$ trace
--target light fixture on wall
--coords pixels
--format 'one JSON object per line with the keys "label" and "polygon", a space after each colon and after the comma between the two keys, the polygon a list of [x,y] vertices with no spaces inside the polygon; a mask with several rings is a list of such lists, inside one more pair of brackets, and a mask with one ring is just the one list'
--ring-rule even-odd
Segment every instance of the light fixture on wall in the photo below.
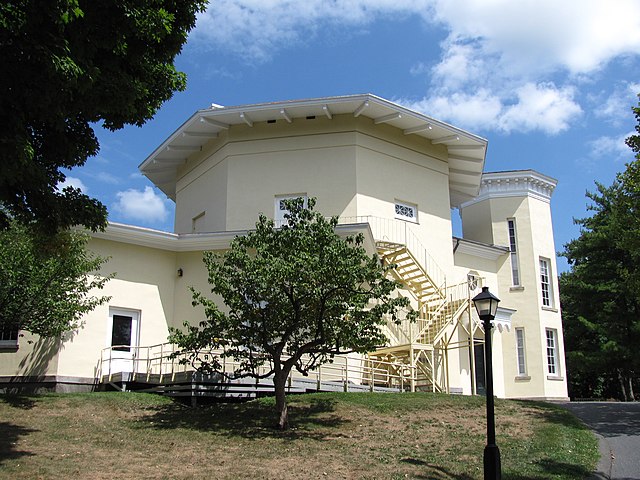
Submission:
{"label": "light fixture on wall", "polygon": [[182,277],[184,272],[183,273],[183,269],[181,267],[177,269],[177,273],[178,277]]}
{"label": "light fixture on wall", "polygon": [[499,448],[496,443],[495,434],[495,424],[494,405],[493,382],[491,336],[491,330],[492,326],[491,321],[495,319],[498,307],[499,299],[489,292],[488,287],[482,287],[482,291],[472,299],[479,317],[483,321],[485,337],[485,356],[486,400],[487,422],[487,444],[484,451],[484,480],[501,480],[501,464]]}

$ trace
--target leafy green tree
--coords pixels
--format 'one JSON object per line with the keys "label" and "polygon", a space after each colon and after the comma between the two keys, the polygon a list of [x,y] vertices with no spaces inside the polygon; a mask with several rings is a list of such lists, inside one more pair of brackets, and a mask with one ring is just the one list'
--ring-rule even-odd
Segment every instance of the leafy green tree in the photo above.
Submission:
{"label": "leafy green tree", "polygon": [[[233,240],[229,250],[220,255],[208,251],[204,256],[211,292],[222,297],[227,311],[223,311],[215,301],[194,290],[194,305],[204,306],[206,317],[197,327],[185,322],[185,331],[173,330],[170,339],[181,347],[191,362],[205,372],[221,371],[221,360],[229,357],[239,364],[232,377],[273,378],[278,416],[277,428],[288,429],[288,416],[285,395],[286,379],[294,368],[303,375],[339,354],[354,352],[366,353],[388,342],[381,329],[388,314],[393,321],[408,305],[408,299],[392,295],[398,284],[385,277],[385,270],[375,255],[369,256],[363,246],[363,234],[343,239],[335,232],[337,217],[327,221],[319,212],[312,211],[316,200],[310,199],[306,208],[301,198],[287,202],[286,224],[277,229],[273,221],[261,215],[254,231]],[[219,348],[225,349],[219,357],[209,355],[210,350]],[[415,312],[407,311],[408,317],[415,317]]]}
{"label": "leafy green tree", "polygon": [[[640,135],[633,135],[626,142],[636,154],[636,160],[628,164],[626,170],[618,175],[612,185],[608,187],[598,183],[596,192],[590,192],[586,195],[592,202],[588,209],[594,214],[587,218],[574,220],[581,228],[580,236],[565,245],[564,254],[572,269],[562,274],[560,280],[570,392],[573,396],[582,397],[615,395],[625,400],[634,400],[640,369],[640,357],[637,352],[640,341],[640,209]],[[640,134],[640,108],[633,108],[637,122],[636,131]]]}
{"label": "leafy green tree", "polygon": [[0,56],[4,73],[0,78],[0,206],[0,228],[7,228],[12,217],[26,224],[37,220],[48,233],[80,223],[93,230],[106,226],[106,207],[71,186],[59,192],[56,186],[66,178],[62,170],[83,165],[100,148],[91,124],[99,122],[108,130],[117,130],[128,124],[140,126],[153,116],[162,103],[187,85],[185,74],[176,70],[174,62],[195,23],[196,14],[205,8],[206,0],[20,0],[0,3]]}
{"label": "leafy green tree", "polygon": [[42,236],[39,231],[12,220],[8,228],[0,231],[0,329],[6,332],[10,330],[24,330],[45,337],[56,337],[80,327],[83,315],[109,299],[105,296],[99,297],[90,295],[92,290],[101,289],[110,278],[91,275],[99,270],[106,260],[92,255],[85,248],[88,238],[86,234],[74,231],[65,231],[54,236]]}

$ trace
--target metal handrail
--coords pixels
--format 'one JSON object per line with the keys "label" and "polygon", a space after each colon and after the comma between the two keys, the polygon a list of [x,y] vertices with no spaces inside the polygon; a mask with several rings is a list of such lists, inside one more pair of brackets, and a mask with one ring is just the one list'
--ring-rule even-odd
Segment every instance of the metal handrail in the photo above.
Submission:
{"label": "metal handrail", "polygon": [[[310,375],[315,378],[319,389],[321,382],[341,382],[347,390],[350,383],[369,386],[372,390],[375,385],[384,385],[403,390],[406,385],[411,385],[411,380],[415,373],[415,367],[411,367],[399,362],[388,362],[368,359],[340,356],[334,358],[334,362],[324,364],[311,371]],[[148,378],[152,375],[157,375],[162,378],[167,377],[172,377],[177,373],[192,372],[197,370],[198,365],[179,362],[183,358],[188,358],[189,352],[181,352],[176,356],[172,355],[178,350],[176,345],[169,342],[150,346],[113,346],[102,348],[98,381],[106,376],[110,380],[113,375],[121,372],[113,371],[114,361],[122,361],[131,362],[131,374],[143,376]],[[232,374],[240,363],[224,357],[223,372],[227,374]],[[124,359],[113,356],[113,351],[117,352],[119,348],[130,348],[131,356]],[[292,371],[289,380],[303,377],[296,371]],[[204,355],[220,355],[223,350],[212,350]],[[266,374],[269,367],[265,366],[260,369],[259,374]]]}

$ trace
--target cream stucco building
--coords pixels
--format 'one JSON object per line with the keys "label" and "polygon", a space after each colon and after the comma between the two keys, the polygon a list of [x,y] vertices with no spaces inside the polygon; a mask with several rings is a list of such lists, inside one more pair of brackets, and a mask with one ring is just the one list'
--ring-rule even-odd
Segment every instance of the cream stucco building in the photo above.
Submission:
{"label": "cream stucco building", "polygon": [[[168,328],[202,320],[203,312],[192,306],[189,286],[208,291],[202,251],[225,249],[233,238],[252,228],[260,212],[282,220],[282,198],[317,197],[317,211],[340,218],[339,233],[364,232],[367,248],[395,267],[393,274],[403,285],[398,294],[406,295],[420,312],[420,320],[387,327],[388,343],[366,357],[354,356],[343,360],[344,385],[375,386],[469,394],[483,393],[483,332],[470,301],[484,284],[503,301],[493,331],[495,391],[501,397],[558,399],[567,397],[563,344],[550,200],[557,181],[533,170],[483,173],[487,141],[473,134],[371,95],[349,96],[230,107],[213,106],[192,115],[140,165],[140,170],[176,204],[174,233],[112,223],[105,232],[94,234],[90,244],[91,251],[110,258],[103,271],[117,274],[105,287],[111,300],[86,316],[83,328],[62,339],[8,338],[0,340],[0,380],[5,386],[23,382],[69,390],[95,388],[105,384],[175,376],[180,367],[166,359],[173,347],[166,343]],[[462,216],[463,238],[452,237],[452,216],[457,208]]]}

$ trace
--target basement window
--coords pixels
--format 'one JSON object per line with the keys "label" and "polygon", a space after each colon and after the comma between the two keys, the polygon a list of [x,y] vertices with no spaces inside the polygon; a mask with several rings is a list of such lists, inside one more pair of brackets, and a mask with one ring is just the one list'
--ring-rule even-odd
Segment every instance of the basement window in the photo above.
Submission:
{"label": "basement window", "polygon": [[276,120],[274,119],[270,119],[272,120],[267,120],[268,125],[269,124],[273,124],[276,123]]}
{"label": "basement window", "polygon": [[418,214],[417,205],[412,204],[399,201],[396,200],[395,205],[395,218],[397,219],[418,223]]}
{"label": "basement window", "polygon": [[17,349],[18,347],[19,330],[17,325],[0,325],[0,349],[6,349],[4,350],[13,349]]}

